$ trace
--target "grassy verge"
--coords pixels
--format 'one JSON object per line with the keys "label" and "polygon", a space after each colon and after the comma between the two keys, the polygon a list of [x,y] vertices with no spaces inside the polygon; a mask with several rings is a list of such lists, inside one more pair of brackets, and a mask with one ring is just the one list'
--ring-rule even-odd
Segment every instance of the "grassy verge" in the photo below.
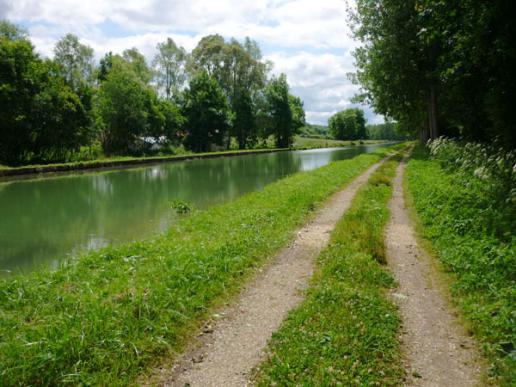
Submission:
{"label": "grassy verge", "polygon": [[324,199],[383,157],[388,152],[384,149],[348,160],[336,162],[310,172],[299,173],[267,186],[263,191],[246,195],[233,202],[187,216],[162,237],[93,252],[54,271],[41,272],[0,280],[0,385],[56,384],[60,383],[113,385],[127,383],[162,356],[178,350],[214,305],[238,289],[247,275],[288,241],[296,228],[307,220]]}
{"label": "grassy verge", "polygon": [[339,147],[352,145],[371,144],[376,144],[386,142],[381,140],[349,141],[345,141],[329,139],[306,138],[300,136],[296,136],[294,142],[293,147],[302,149],[311,148]]}
{"label": "grassy verge", "polygon": [[[176,155],[144,156],[138,157],[124,156],[104,157],[93,160],[76,161],[63,163],[57,163],[26,165],[18,167],[12,167],[5,165],[0,165],[0,176],[11,176],[27,174],[69,171],[76,170],[103,168],[117,166],[132,165],[172,161],[180,161],[190,159],[241,155],[246,154],[266,153],[290,150],[286,148],[274,148],[271,144],[271,147],[260,149],[230,150],[226,151],[199,153],[187,152]],[[359,144],[359,142],[334,140],[314,139],[304,138],[297,136],[291,149],[307,149],[329,147],[339,147]],[[364,144],[378,144],[386,142],[381,140],[366,140],[361,142]]]}
{"label": "grassy verge", "polygon": [[338,224],[331,237],[330,245],[320,255],[317,268],[306,298],[298,308],[291,313],[279,331],[272,337],[270,357],[258,370],[256,379],[261,386],[284,385],[401,385],[403,376],[397,333],[400,322],[396,308],[386,295],[387,289],[395,285],[393,278],[381,265],[385,260],[385,252],[383,231],[389,215],[387,204],[392,192],[391,186],[398,160],[392,160],[385,163],[371,178],[367,185],[359,191],[350,209]]}
{"label": "grassy verge", "polygon": [[493,208],[493,203],[481,193],[477,184],[471,180],[467,181],[457,173],[444,170],[437,161],[431,160],[425,150],[421,147],[416,149],[407,167],[407,183],[410,199],[417,215],[420,233],[429,243],[433,251],[443,263],[445,269],[452,273],[451,280],[451,288],[453,299],[461,309],[473,333],[477,336],[490,362],[490,376],[501,385],[514,385],[516,381],[516,240],[513,227],[500,233],[499,209]]}

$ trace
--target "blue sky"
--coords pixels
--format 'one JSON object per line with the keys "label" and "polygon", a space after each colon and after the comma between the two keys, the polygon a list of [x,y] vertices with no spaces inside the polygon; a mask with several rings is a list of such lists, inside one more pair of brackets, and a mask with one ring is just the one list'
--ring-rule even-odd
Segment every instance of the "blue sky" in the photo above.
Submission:
{"label": "blue sky", "polygon": [[[109,50],[119,54],[126,48],[137,47],[150,61],[154,55],[156,44],[170,37],[189,51],[193,49],[201,37],[213,33],[218,33],[227,38],[234,37],[240,40],[247,36],[258,41],[265,58],[274,62],[273,73],[286,72],[292,93],[303,98],[308,122],[326,124],[327,118],[335,112],[353,106],[349,100],[359,89],[347,79],[347,73],[354,71],[352,52],[357,43],[351,38],[347,20],[347,9],[354,6],[353,0],[174,0],[170,1],[154,0],[0,0],[0,17],[22,25],[28,29],[37,50],[43,55],[52,57],[55,42],[69,31],[76,34],[82,42],[92,46],[98,59]],[[382,122],[382,118],[363,106],[370,123]]]}

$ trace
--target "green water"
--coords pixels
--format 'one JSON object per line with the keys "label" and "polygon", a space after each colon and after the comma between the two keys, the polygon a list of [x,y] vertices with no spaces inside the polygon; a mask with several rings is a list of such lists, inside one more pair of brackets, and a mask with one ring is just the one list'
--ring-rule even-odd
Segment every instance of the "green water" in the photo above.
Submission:
{"label": "green water", "polygon": [[111,244],[117,244],[154,235],[167,229],[177,216],[170,207],[170,202],[175,199],[187,200],[200,209],[231,200],[243,194],[263,188],[267,184],[293,173],[317,168],[332,161],[350,158],[378,147],[373,145],[303,151],[296,151],[166,163],[137,168],[70,174],[47,178],[17,180],[0,182],[0,276],[13,272],[26,272],[42,267],[56,267],[62,259]]}

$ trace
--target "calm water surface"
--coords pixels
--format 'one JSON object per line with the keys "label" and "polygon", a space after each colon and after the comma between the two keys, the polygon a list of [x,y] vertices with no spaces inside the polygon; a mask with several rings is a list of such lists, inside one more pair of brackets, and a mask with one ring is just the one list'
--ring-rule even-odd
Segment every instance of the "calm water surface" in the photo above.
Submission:
{"label": "calm water surface", "polygon": [[267,184],[293,173],[317,168],[336,160],[346,159],[376,149],[379,145],[295,151],[167,163],[128,169],[67,174],[56,177],[0,182],[0,276],[10,272],[27,272],[44,266],[56,267],[61,259],[76,255],[87,250],[147,237],[164,231],[175,219],[174,211],[170,207],[170,202],[175,199],[186,200],[201,209],[231,200],[243,194],[263,188]]}

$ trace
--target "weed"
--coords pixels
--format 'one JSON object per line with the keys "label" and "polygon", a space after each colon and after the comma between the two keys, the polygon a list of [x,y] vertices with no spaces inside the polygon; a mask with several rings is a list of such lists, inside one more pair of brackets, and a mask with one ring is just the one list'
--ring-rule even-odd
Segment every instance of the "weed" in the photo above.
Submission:
{"label": "weed", "polygon": [[174,209],[176,213],[182,215],[190,213],[192,210],[192,204],[188,202],[181,199],[176,199],[170,202],[170,204],[172,209]]}

